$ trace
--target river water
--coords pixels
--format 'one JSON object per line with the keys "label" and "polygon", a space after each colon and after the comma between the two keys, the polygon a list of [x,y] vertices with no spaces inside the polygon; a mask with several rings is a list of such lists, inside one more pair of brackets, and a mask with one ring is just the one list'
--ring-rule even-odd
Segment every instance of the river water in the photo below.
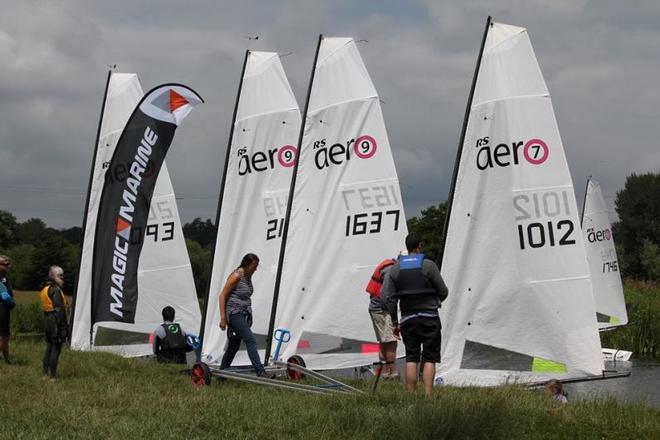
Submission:
{"label": "river water", "polygon": [[568,395],[569,401],[577,399],[590,399],[605,395],[611,395],[619,401],[628,403],[640,401],[645,401],[655,407],[660,409],[660,360],[644,359],[633,359],[632,362],[619,362],[606,365],[606,367],[618,370],[631,371],[630,377],[594,381],[571,384],[566,384],[564,388]]}

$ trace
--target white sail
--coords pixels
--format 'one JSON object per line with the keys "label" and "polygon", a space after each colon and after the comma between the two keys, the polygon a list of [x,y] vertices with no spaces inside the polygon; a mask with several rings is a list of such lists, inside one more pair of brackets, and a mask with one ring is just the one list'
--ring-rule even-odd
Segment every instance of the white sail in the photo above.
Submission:
{"label": "white sail", "polygon": [[582,222],[582,228],[591,274],[598,325],[600,329],[626,325],[628,321],[623,289],[612,231],[605,202],[598,182],[590,178],[587,183]]}
{"label": "white sail", "polygon": [[315,369],[334,369],[368,364],[378,360],[374,331],[367,311],[369,298],[365,287],[376,265],[384,258],[397,256],[404,243],[407,232],[399,185],[377,93],[353,40],[348,38],[324,38],[320,43],[309,99],[285,253],[275,328],[287,328],[293,333],[282,357],[300,354],[308,366]]}
{"label": "white sail", "polygon": [[[205,362],[219,362],[223,354],[227,334],[219,329],[219,293],[230,273],[238,267],[244,254],[254,252],[260,259],[259,268],[253,276],[254,293],[252,297],[253,321],[252,329],[258,341],[259,348],[263,348],[267,333],[284,220],[291,177],[296,155],[296,144],[301,122],[300,111],[281,64],[278,54],[270,52],[248,52],[235,119],[223,190],[209,291],[202,350]],[[247,352],[239,351],[232,365],[249,364]],[[263,349],[260,353],[263,361]]]}
{"label": "white sail", "polygon": [[449,288],[449,296],[441,310],[443,329],[442,361],[439,373],[445,383],[493,385],[509,381],[522,382],[600,374],[603,367],[589,272],[582,238],[573,186],[548,91],[531,45],[526,29],[492,22],[488,28],[477,78],[455,181],[441,272]]}
{"label": "white sail", "polygon": [[134,324],[114,322],[94,323],[91,339],[91,288],[94,239],[98,208],[106,171],[110,173],[109,178],[124,179],[127,171],[119,166],[114,170],[106,170],[128,119],[143,95],[138,79],[136,74],[112,73],[109,79],[90,189],[83,245],[76,293],[71,343],[72,348],[79,350],[101,350],[114,352],[128,357],[146,355],[153,352],[148,337],[162,321],[161,310],[168,305],[175,307],[176,319],[188,333],[198,334],[201,318],[192,273],[172,186],[166,164],[162,166],[155,188],[150,208],[149,221],[138,267],[138,278],[139,294]]}

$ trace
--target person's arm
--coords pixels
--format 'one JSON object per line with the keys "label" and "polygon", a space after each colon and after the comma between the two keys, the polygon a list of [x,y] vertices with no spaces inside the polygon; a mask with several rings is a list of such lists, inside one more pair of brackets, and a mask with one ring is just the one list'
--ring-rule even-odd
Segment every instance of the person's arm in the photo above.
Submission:
{"label": "person's arm", "polygon": [[240,275],[235,271],[230,274],[224,286],[219,295],[220,321],[219,326],[221,330],[225,330],[227,326],[226,305],[227,300],[232,291],[234,290],[240,280]]}
{"label": "person's arm", "polygon": [[433,262],[429,260],[428,269],[428,274],[430,281],[432,285],[436,291],[438,297],[441,302],[447,298],[448,294],[448,289],[441,276],[438,266]]}
{"label": "person's arm", "polygon": [[54,311],[59,325],[66,324],[65,305],[63,298],[63,294],[60,288],[56,286],[51,286],[48,291],[48,295],[52,302],[54,307]]}
{"label": "person's arm", "polygon": [[165,335],[164,327],[160,326],[154,331],[153,336],[153,347],[152,345],[153,353],[156,355],[160,353],[161,345],[161,340]]}
{"label": "person's arm", "polygon": [[398,336],[398,300],[395,295],[396,287],[392,276],[394,271],[392,267],[385,276],[383,285],[381,291],[381,296],[383,299],[391,318],[393,329],[396,336]]}

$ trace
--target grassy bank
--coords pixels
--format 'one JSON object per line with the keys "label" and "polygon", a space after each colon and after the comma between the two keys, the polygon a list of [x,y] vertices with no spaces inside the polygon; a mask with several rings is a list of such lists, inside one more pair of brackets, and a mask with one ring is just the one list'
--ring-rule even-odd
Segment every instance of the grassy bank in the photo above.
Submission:
{"label": "grassy bank", "polygon": [[631,280],[624,280],[624,292],[629,322],[626,326],[602,333],[601,340],[603,347],[633,351],[635,357],[657,357],[660,352],[660,284]]}
{"label": "grassy bank", "polygon": [[[630,439],[653,438],[660,430],[659,412],[643,404],[621,405],[613,399],[573,402],[564,406],[551,402],[542,393],[511,387],[488,389],[461,389],[445,387],[436,390],[432,398],[404,394],[400,384],[386,383],[376,395],[317,396],[274,390],[248,384],[218,383],[198,389],[191,385],[188,376],[180,373],[182,367],[161,365],[139,360],[130,360],[102,353],[63,352],[58,381],[43,380],[40,371],[40,361],[43,345],[35,342],[17,341],[12,344],[15,365],[0,364],[0,409],[3,438],[106,438],[113,439],[142,438],[296,438],[313,439],[346,438],[373,439],[396,438],[442,439],[477,438],[504,439]],[[369,384],[360,381],[358,386],[366,389]]]}
{"label": "grassy bank", "polygon": [[[643,282],[629,279],[624,281],[624,290],[629,320],[628,325],[601,334],[601,338],[603,347],[634,351],[634,357],[656,357],[660,351],[660,284]],[[43,332],[43,320],[37,292],[25,291],[16,292],[17,306],[12,313],[12,334],[30,334]]]}

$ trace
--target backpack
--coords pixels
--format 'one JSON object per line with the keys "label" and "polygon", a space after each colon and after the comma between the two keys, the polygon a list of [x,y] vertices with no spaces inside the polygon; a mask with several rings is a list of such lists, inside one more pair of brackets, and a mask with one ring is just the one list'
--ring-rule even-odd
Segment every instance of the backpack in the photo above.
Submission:
{"label": "backpack", "polygon": [[371,278],[368,283],[366,288],[366,292],[375,297],[380,298],[382,286],[384,279],[383,272],[382,274],[383,269],[392,265],[397,261],[389,258],[379,263],[373,273]]}

